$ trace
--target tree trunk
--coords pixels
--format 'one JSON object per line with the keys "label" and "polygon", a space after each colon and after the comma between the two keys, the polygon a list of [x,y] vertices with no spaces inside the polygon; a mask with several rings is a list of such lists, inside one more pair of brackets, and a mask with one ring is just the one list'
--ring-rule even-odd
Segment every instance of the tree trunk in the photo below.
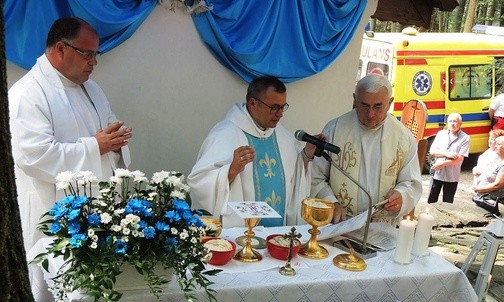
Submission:
{"label": "tree trunk", "polygon": [[[4,301],[8,302],[15,301],[23,302],[28,301],[34,301],[31,291],[28,274],[28,269],[22,235],[22,230],[15,183],[14,166],[11,147],[6,75],[5,39],[4,30],[4,14],[1,14],[0,21],[0,89],[0,172],[0,275],[0,301]],[[3,12],[3,1],[0,1],[0,8]]]}
{"label": "tree trunk", "polygon": [[492,25],[495,26],[501,26],[502,7],[502,2],[500,1],[496,1],[494,4],[494,12]]}
{"label": "tree trunk", "polygon": [[490,0],[492,1],[488,1],[488,3],[486,13],[485,25],[492,25],[494,19],[495,11],[495,0]]}
{"label": "tree trunk", "polygon": [[466,0],[459,0],[459,6],[456,7],[451,14],[450,23],[448,28],[448,32],[460,32],[461,26],[461,22],[463,18],[465,5],[466,4]]}
{"label": "tree trunk", "polygon": [[477,6],[477,0],[469,0],[468,4],[467,13],[464,26],[463,32],[471,33],[474,22]]}

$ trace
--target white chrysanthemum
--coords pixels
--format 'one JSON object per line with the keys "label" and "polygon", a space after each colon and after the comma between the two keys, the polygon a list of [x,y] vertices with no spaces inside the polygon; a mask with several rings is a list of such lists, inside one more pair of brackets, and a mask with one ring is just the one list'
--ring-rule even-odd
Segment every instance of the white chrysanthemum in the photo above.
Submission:
{"label": "white chrysanthemum", "polygon": [[65,171],[65,172],[58,173],[56,177],[56,186],[57,190],[59,190],[68,189],[68,188],[73,180],[74,180],[74,175],[73,173],[69,171]]}
{"label": "white chrysanthemum", "polygon": [[170,197],[183,200],[187,197],[186,196],[183,192],[176,190],[175,190],[170,193]]}
{"label": "white chrysanthemum", "polygon": [[96,249],[98,246],[97,242],[95,241],[93,242],[88,246],[92,249]]}
{"label": "white chrysanthemum", "polygon": [[134,182],[140,183],[138,182],[146,182],[149,180],[144,176],[146,175],[142,172],[138,170],[136,170],[132,172],[132,175]]}
{"label": "white chrysanthemum", "polygon": [[83,181],[83,182],[88,183],[94,184],[98,182],[98,178],[95,176],[93,172],[89,171],[81,171],[77,173],[77,177]]}
{"label": "white chrysanthemum", "polygon": [[141,220],[140,217],[134,214],[127,214],[125,218],[128,223],[135,224],[139,222]]}
{"label": "white chrysanthemum", "polygon": [[87,237],[93,237],[95,235],[95,231],[92,229],[88,229],[87,235],[89,236]]}
{"label": "white chrysanthemum", "polygon": [[196,237],[192,237],[194,238],[191,238],[190,242],[193,244],[195,244],[199,241],[198,240]]}
{"label": "white chrysanthemum", "polygon": [[123,228],[122,233],[127,236],[131,233],[131,230],[128,228]]}
{"label": "white chrysanthemum", "polygon": [[92,241],[97,242],[99,238],[97,235],[95,235],[91,237]]}
{"label": "white chrysanthemum", "polygon": [[109,179],[111,183],[112,182],[118,184],[122,183],[121,182],[121,179],[119,177],[115,176],[111,176]]}
{"label": "white chrysanthemum", "polygon": [[116,225],[112,225],[111,228],[112,231],[116,232],[120,232],[122,228],[120,227],[122,226]]}
{"label": "white chrysanthemum", "polygon": [[173,175],[171,176],[166,179],[166,183],[174,186],[178,186],[181,182],[180,178],[176,176]]}
{"label": "white chrysanthemum", "polygon": [[133,176],[132,172],[126,169],[119,168],[115,170],[114,173],[115,176],[120,178],[129,177]]}
{"label": "white chrysanthemum", "polygon": [[183,182],[180,186],[180,189],[186,192],[190,192],[191,188],[190,190],[190,186],[184,183]]}
{"label": "white chrysanthemum", "polygon": [[132,236],[137,237],[142,237],[143,234],[144,233],[137,230],[134,230],[131,232]]}
{"label": "white chrysanthemum", "polygon": [[160,171],[153,174],[152,181],[153,182],[157,184],[161,183],[167,178],[170,176],[169,172],[164,171]]}
{"label": "white chrysanthemum", "polygon": [[102,223],[107,224],[111,222],[112,220],[112,216],[110,214],[106,213],[102,213],[100,216],[100,219]]}
{"label": "white chrysanthemum", "polygon": [[185,230],[183,230],[180,234],[180,239],[184,240],[189,237],[189,235],[187,231]]}
{"label": "white chrysanthemum", "polygon": [[119,216],[123,214],[125,210],[124,208],[120,208],[122,209],[118,209],[114,210],[114,215]]}
{"label": "white chrysanthemum", "polygon": [[177,235],[178,234],[178,230],[175,228],[171,228],[171,232],[173,235]]}

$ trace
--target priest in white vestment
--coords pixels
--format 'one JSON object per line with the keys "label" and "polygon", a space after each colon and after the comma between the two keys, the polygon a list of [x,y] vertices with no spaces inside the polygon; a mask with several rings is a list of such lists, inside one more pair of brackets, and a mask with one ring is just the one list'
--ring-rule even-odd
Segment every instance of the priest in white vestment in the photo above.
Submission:
{"label": "priest in white vestment", "polygon": [[283,217],[278,219],[270,218],[261,220],[260,224],[266,226],[305,224],[301,217],[301,201],[310,195],[310,173],[309,164],[315,152],[315,145],[308,144],[304,147],[294,136],[279,123],[284,111],[288,108],[285,85],[275,77],[266,76],[254,79],[249,85],[245,103],[235,103],[224,119],[214,126],[203,143],[195,164],[186,181],[191,188],[191,199],[193,208],[208,210],[216,219],[222,219],[223,227],[244,226],[244,220],[239,218],[226,204],[230,201],[266,201]]}
{"label": "priest in white vestment", "polygon": [[[116,168],[126,168],[130,162],[129,150],[127,144],[132,135],[131,129],[123,126],[123,122],[118,122],[103,92],[97,84],[88,78],[97,62],[99,38],[95,30],[83,20],[76,18],[61,18],[53,24],[47,38],[46,52],[38,58],[34,67],[23,77],[13,85],[8,94],[9,99],[10,123],[17,189],[23,232],[25,251],[29,252],[38,239],[45,235],[36,229],[42,215],[64,196],[64,192],[56,191],[55,178],[58,173],[66,171],[91,171],[100,179],[108,179]],[[47,286],[34,279],[34,268],[30,264],[30,280],[32,284],[32,290],[37,301],[47,301]]]}
{"label": "priest in white vestment", "polygon": [[[377,221],[386,221],[391,222],[409,213],[416,205],[421,196],[422,190],[422,181],[417,152],[417,144],[410,131],[388,112],[393,99],[391,86],[388,80],[381,76],[371,75],[363,78],[357,84],[354,95],[354,109],[347,113],[328,122],[324,128],[323,133],[331,143],[341,148],[341,153],[331,155],[332,161],[355,179],[369,192],[372,204],[385,201],[384,210],[373,217]],[[333,218],[334,223],[359,214],[368,210],[369,200],[368,195],[324,158],[320,157],[315,159],[313,163],[311,195],[335,202],[335,210]]]}

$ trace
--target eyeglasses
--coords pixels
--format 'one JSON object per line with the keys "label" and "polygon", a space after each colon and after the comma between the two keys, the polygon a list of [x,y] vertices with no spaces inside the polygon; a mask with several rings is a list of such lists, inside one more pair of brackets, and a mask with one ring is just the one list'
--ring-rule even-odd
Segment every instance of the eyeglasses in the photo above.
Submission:
{"label": "eyeglasses", "polygon": [[100,51],[86,51],[78,48],[64,41],[62,41],[65,45],[73,49],[87,60],[90,60],[96,58],[97,55],[101,54]]}
{"label": "eyeglasses", "polygon": [[254,99],[258,101],[269,108],[270,108],[270,112],[275,114],[279,112],[280,111],[284,112],[288,110],[289,106],[288,102],[281,106],[277,105],[275,105],[271,106],[267,104],[258,98],[254,97],[251,97]]}
{"label": "eyeglasses", "polygon": [[386,107],[384,104],[376,104],[371,106],[371,105],[358,102],[357,103],[357,107],[362,110],[369,112],[370,111],[382,112]]}

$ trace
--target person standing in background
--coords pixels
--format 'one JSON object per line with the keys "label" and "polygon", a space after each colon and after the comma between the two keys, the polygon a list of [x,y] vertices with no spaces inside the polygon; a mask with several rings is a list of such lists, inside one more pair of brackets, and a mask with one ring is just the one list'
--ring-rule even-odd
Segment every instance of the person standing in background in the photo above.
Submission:
{"label": "person standing in background", "polygon": [[456,113],[451,113],[448,117],[447,121],[448,125],[448,129],[440,130],[437,134],[430,148],[429,153],[435,160],[431,167],[433,174],[431,178],[430,191],[428,198],[428,203],[437,203],[441,189],[443,189],[443,202],[449,203],[453,203],[454,197],[456,192],[461,171],[461,168],[464,158],[469,155],[470,137],[466,133],[461,130],[462,118],[460,114]]}
{"label": "person standing in background", "polygon": [[[91,171],[100,179],[108,179],[116,168],[126,168],[130,162],[128,142],[132,135],[131,128],[124,127],[124,123],[117,120],[106,97],[100,87],[93,81],[88,78],[97,64],[99,37],[96,31],[86,22],[80,18],[65,17],[55,21],[48,32],[45,53],[40,56],[32,69],[11,87],[8,93],[13,152],[17,188],[25,248],[27,253],[44,234],[36,229],[41,215],[49,210],[60,199],[64,197],[64,193],[56,190],[55,179],[58,173],[66,171]],[[53,298],[48,296],[47,285],[43,280],[40,268],[29,264],[30,280],[35,301],[49,301]]]}

